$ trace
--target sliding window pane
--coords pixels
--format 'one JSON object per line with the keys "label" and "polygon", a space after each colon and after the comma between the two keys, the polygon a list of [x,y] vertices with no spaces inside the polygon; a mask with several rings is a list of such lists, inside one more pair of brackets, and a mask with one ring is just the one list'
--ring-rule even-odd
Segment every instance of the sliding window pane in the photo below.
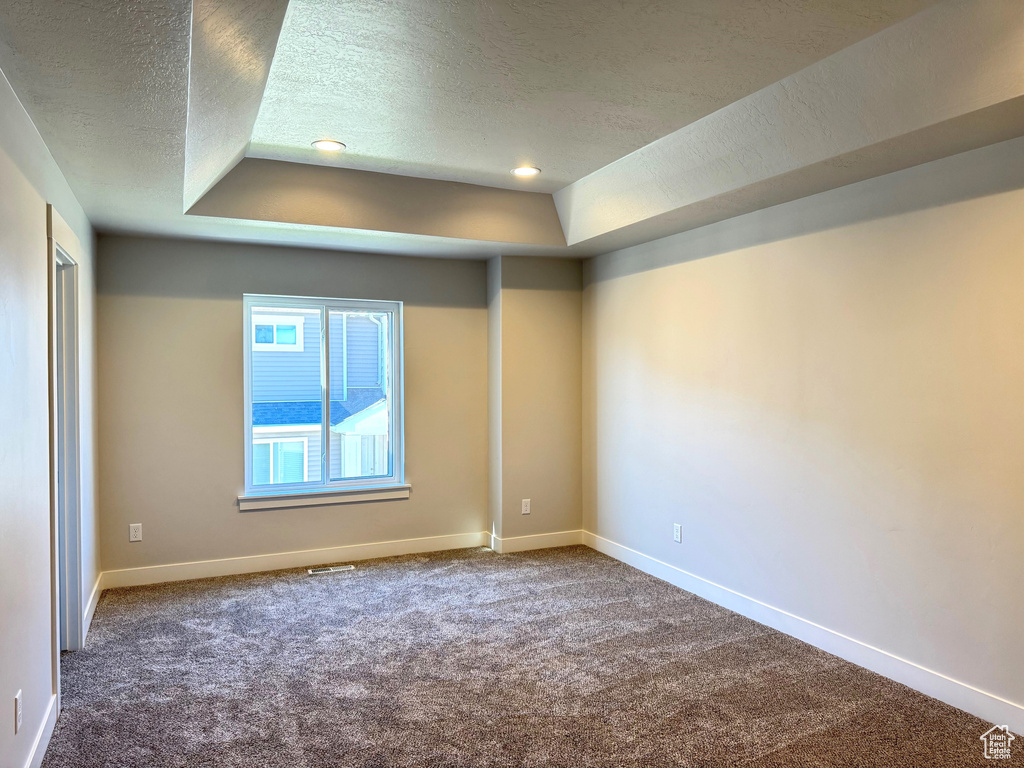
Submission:
{"label": "sliding window pane", "polygon": [[308,307],[254,307],[250,311],[251,344],[248,352],[250,356],[252,415],[252,485],[289,485],[322,482],[322,357],[321,350],[322,328],[322,310]]}
{"label": "sliding window pane", "polygon": [[329,458],[331,481],[390,476],[391,472],[391,376],[393,313],[384,311],[367,312],[331,310],[329,314],[330,362],[330,435]]}

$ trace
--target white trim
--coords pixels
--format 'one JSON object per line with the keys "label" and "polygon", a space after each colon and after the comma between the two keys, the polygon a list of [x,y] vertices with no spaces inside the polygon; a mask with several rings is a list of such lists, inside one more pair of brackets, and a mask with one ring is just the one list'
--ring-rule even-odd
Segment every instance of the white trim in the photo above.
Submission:
{"label": "white trim", "polygon": [[483,531],[470,533],[342,546],[329,548],[181,563],[107,571],[102,574],[102,589],[144,585],[150,584],[305,567],[383,557],[486,546],[489,536]]}
{"label": "white trim", "polygon": [[57,717],[57,695],[51,695],[44,719],[37,734],[24,768],[39,768],[42,762],[53,732]]}
{"label": "white trim", "polygon": [[511,553],[538,549],[578,545],[583,543],[583,530],[578,530],[565,531],[506,538],[501,538],[490,533],[491,548],[497,553]]}
{"label": "white trim", "polygon": [[254,435],[254,439],[259,439],[260,436],[267,435],[272,435],[282,433],[286,433],[309,432],[311,436],[322,428],[321,423],[306,425],[255,425],[252,427]]}
{"label": "white trim", "polygon": [[328,548],[209,560],[105,571],[100,576],[90,602],[90,620],[100,594],[106,589],[248,573],[315,566],[324,564],[419,553],[487,546],[497,543],[505,553],[580,544],[585,533],[579,530],[500,539],[484,531],[469,533],[369,543]]}
{"label": "white trim", "polygon": [[307,492],[274,494],[270,493],[253,493],[237,497],[240,511],[244,512],[267,509],[278,509],[295,507],[318,506],[409,499],[411,494],[411,484],[320,490]]}
{"label": "white trim", "polygon": [[[84,643],[82,592],[84,586],[81,569],[81,474],[79,352],[79,309],[78,264],[57,239],[50,237],[50,244],[54,265],[52,290],[54,367],[52,384],[55,401],[54,416],[57,457],[53,465],[57,496],[56,510],[58,529],[58,606],[60,645],[63,650],[79,650]],[[51,220],[59,217],[54,210]]]}
{"label": "white trim", "polygon": [[596,550],[683,589],[905,685],[990,722],[1008,724],[1012,731],[1024,734],[1024,706],[976,688],[815,623],[700,577],[640,552],[584,530],[582,543]]}
{"label": "white trim", "polygon": [[258,494],[263,488],[252,484],[252,355],[253,311],[266,309],[272,312],[304,309],[318,309],[320,313],[321,344],[321,427],[323,438],[321,449],[322,481],[318,483],[292,483],[280,490],[299,493],[308,490],[309,485],[315,490],[338,491],[359,487],[367,479],[355,478],[331,481],[329,472],[330,426],[330,315],[332,311],[388,314],[390,375],[386,386],[389,415],[389,475],[373,479],[379,483],[404,484],[404,354],[403,303],[399,301],[324,298],[243,294],[244,465],[245,491],[247,495]]}
{"label": "white trim", "polygon": [[[61,626],[66,624],[78,630],[78,641],[85,643],[81,601],[81,519],[82,508],[80,492],[81,471],[80,456],[81,414],[78,399],[80,394],[78,344],[80,306],[78,292],[78,263],[82,262],[84,251],[77,236],[51,204],[46,205],[47,237],[47,343],[48,377],[50,539],[51,581],[50,597],[51,631],[51,695],[50,713],[54,722],[61,705],[60,680]],[[72,268],[74,281],[75,309],[74,325],[76,338],[74,396],[76,472],[73,541],[61,551],[58,531],[61,523],[59,511],[59,447],[58,410],[61,405],[58,401],[57,368],[57,318],[56,295],[58,283],[58,265]],[[76,556],[72,574],[77,577],[73,608],[75,612],[72,621],[61,615],[62,558],[69,551]],[[53,727],[51,722],[42,738],[43,745],[40,752],[38,741],[33,750],[38,751],[40,762]]]}
{"label": "white trim", "polygon": [[102,592],[102,572],[96,576],[97,578],[86,606],[83,622],[82,646],[84,648],[86,640],[98,602]]}

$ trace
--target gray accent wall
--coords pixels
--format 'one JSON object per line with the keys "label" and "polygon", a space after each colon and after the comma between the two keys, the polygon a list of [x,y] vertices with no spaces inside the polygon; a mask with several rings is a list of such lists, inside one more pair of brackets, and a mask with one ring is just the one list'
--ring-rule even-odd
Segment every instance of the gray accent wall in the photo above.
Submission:
{"label": "gray accent wall", "polygon": [[[487,521],[487,320],[485,262],[414,258],[265,246],[102,235],[98,244],[98,311],[101,376],[101,500],[104,513],[101,532],[105,570],[263,554],[483,531]],[[413,486],[409,500],[240,513],[236,500],[244,486],[243,293],[404,301],[406,479]],[[129,522],[144,522],[145,541],[130,545],[123,530]]]}
{"label": "gray accent wall", "polygon": [[[488,261],[490,315],[489,420],[491,455],[491,489],[489,494],[491,533],[502,539],[520,539],[520,543],[542,540],[525,538],[580,529],[582,468],[581,385],[582,270],[580,261],[549,258],[503,256]],[[531,514],[522,515],[522,500],[531,499]],[[500,548],[517,545],[499,542]]]}

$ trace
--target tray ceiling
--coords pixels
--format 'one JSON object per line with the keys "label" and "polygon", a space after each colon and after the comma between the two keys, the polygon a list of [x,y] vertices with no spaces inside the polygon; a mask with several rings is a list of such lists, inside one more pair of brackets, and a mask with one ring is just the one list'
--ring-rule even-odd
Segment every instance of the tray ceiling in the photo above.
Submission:
{"label": "tray ceiling", "polygon": [[[647,0],[193,0],[79,0],[14,0],[0,5],[0,65],[99,231],[214,238],[366,251],[481,258],[499,253],[592,255],[1023,133],[1024,89],[1018,70],[1024,52],[1024,6],[1014,0],[965,5],[954,0]],[[325,155],[309,145],[323,136],[344,141],[349,151]],[[544,171],[534,179],[513,179],[510,167],[534,164]],[[952,62],[957,63],[940,83],[931,75]]]}
{"label": "tray ceiling", "polygon": [[[662,0],[639,2],[616,0],[444,0],[291,0],[253,132],[249,156],[314,163],[329,162],[355,168],[552,193],[645,145],[805,67],[924,8],[929,0],[715,0]],[[344,156],[326,157],[311,148],[311,141],[330,136],[349,145]],[[542,168],[542,175],[526,182],[511,177],[508,170],[522,163]]]}

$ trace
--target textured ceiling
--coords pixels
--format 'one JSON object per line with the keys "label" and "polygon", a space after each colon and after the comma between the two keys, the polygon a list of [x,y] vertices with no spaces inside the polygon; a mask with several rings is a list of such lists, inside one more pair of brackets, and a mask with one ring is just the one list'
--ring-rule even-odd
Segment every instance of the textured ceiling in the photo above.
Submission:
{"label": "textured ceiling", "polygon": [[[203,1],[203,12],[192,19],[192,0],[1,0],[0,5],[0,68],[18,95],[95,228],[99,231],[222,239],[362,251],[477,258],[502,253],[500,244],[299,225],[284,222],[240,221],[183,214],[189,96],[191,21],[197,34],[207,34],[234,48],[227,60],[254,49],[249,35],[233,36],[217,22],[216,0]],[[243,103],[232,93],[226,99],[204,98],[204,94],[216,96],[218,83],[199,89],[201,115],[192,115],[197,137],[213,138],[213,144],[191,145],[188,165],[197,172],[194,184],[218,171],[204,167],[205,151],[229,159],[236,120],[231,114],[220,117],[208,111],[211,105],[230,110]],[[245,20],[246,30],[255,31],[278,0],[244,0],[256,18]],[[260,67],[251,61],[237,71],[240,77]],[[203,55],[198,59],[216,65],[221,58]],[[228,0],[223,6],[236,6],[240,0]]]}
{"label": "textured ceiling", "polygon": [[[512,253],[590,255],[592,248],[546,245],[524,236],[513,244],[385,228],[305,224],[303,217],[184,215],[183,210],[240,157],[255,119],[250,155],[551,193],[616,161],[644,163],[640,155],[622,157],[924,8],[933,0],[676,0],[665,2],[534,0],[290,0],[247,0],[130,0],[6,0],[0,4],[0,67],[15,89],[97,230],[215,238],[380,252],[475,257]],[[334,156],[314,152],[308,142],[328,134],[347,142],[351,151]],[[509,177],[508,168],[521,162],[538,164],[545,174],[526,183]],[[825,103],[839,96],[820,93]]]}
{"label": "textured ceiling", "polygon": [[287,5],[287,0],[193,0],[189,79],[183,210],[187,210],[221,177],[244,156],[259,107]]}
{"label": "textured ceiling", "polygon": [[188,88],[191,0],[76,0],[3,0],[0,4],[0,65],[95,227],[181,214]]}
{"label": "textured ceiling", "polygon": [[954,154],[1024,135],[1024,81],[1020,78],[1024,51],[1024,4],[1017,0],[987,0],[980,4],[951,0],[931,7],[643,147],[552,194],[293,162],[246,158],[189,212],[241,219],[503,242],[504,253],[514,253],[520,248],[566,244],[562,253],[595,254],[647,241]]}
{"label": "textured ceiling", "polygon": [[[658,0],[635,2],[608,0],[291,0],[248,152],[250,156],[315,163],[333,162],[347,167],[552,192],[665,135],[829,55],[929,5],[931,0]],[[348,143],[346,154],[326,157],[310,148],[310,142],[325,135]],[[526,182],[511,177],[508,169],[523,162],[543,168],[542,176]]]}

